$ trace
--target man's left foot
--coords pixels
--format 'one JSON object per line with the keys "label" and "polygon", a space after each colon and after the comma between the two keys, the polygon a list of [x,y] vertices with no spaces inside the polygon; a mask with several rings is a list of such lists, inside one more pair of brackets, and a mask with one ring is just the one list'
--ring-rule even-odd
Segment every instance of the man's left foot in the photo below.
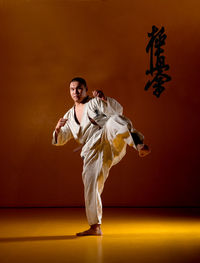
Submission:
{"label": "man's left foot", "polygon": [[147,145],[143,144],[138,144],[137,147],[139,154],[140,157],[144,157],[150,153],[151,151]]}
{"label": "man's left foot", "polygon": [[87,230],[82,232],[76,233],[77,236],[91,236],[89,235],[96,236],[101,236],[102,234],[102,232],[100,226],[96,227],[91,226],[90,229]]}

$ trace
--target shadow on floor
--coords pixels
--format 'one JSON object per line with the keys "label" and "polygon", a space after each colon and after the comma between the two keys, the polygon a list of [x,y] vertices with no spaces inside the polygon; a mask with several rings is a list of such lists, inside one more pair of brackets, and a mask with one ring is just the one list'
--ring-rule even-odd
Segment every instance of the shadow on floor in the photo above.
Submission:
{"label": "shadow on floor", "polygon": [[25,237],[14,237],[0,238],[0,243],[9,242],[18,242],[35,241],[41,241],[45,240],[43,241],[54,240],[69,240],[79,238],[75,235],[65,235],[61,236],[37,236],[33,237],[35,236]]}

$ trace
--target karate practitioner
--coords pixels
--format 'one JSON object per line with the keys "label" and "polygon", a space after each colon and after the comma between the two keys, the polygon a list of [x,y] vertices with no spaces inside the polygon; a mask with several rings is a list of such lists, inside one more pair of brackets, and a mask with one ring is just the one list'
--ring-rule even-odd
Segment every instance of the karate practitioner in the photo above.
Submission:
{"label": "karate practitioner", "polygon": [[73,138],[79,143],[82,144],[81,156],[83,160],[83,168],[82,177],[84,185],[84,191],[86,214],[90,228],[83,232],[77,233],[78,236],[93,235],[102,235],[101,227],[102,213],[102,209],[101,194],[103,190],[104,184],[108,176],[110,168],[121,160],[124,156],[126,152],[126,146],[128,145],[135,148],[138,151],[140,158],[150,153],[148,146],[143,143],[144,137],[141,133],[134,128],[131,121],[123,115],[123,108],[114,98],[106,97],[102,91],[98,90],[93,91],[93,98],[88,96],[88,90],[86,82],[83,78],[77,78],[71,79],[70,86],[70,93],[71,97],[74,102],[74,106],[70,109],[67,112],[58,122],[53,133],[53,144],[58,146],[63,145],[68,141]]}

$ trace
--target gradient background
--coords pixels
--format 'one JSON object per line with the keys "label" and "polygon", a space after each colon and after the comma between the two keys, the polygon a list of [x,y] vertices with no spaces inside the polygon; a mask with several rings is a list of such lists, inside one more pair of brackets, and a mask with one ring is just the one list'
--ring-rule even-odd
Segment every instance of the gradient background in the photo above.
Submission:
{"label": "gradient background", "polygon": [[[198,0],[183,1],[161,0],[141,1],[125,0],[26,0],[0,0],[0,34],[1,56],[0,61],[1,83],[1,164],[0,187],[0,207],[84,206],[82,178],[81,180],[82,162],[79,152],[73,153],[73,149],[78,146],[73,140],[63,147],[55,147],[51,145],[52,133],[58,120],[73,104],[68,91],[68,82],[75,76],[81,76],[87,79],[90,96],[93,89],[103,89],[106,95],[117,99],[124,107],[124,114],[131,119],[135,127],[145,135],[146,142],[151,146],[152,154],[143,159],[138,157],[137,152],[131,148],[127,148],[127,154],[119,164],[112,168],[102,196],[104,206],[199,206],[200,197],[199,188],[200,183],[199,174],[199,105],[200,89],[199,85],[200,51],[200,4]],[[148,42],[147,34],[153,25],[165,27],[167,37],[164,54],[170,67],[168,73],[173,80],[164,84],[166,89],[158,99],[152,93],[153,89],[143,91],[147,80],[145,72],[149,67],[149,55],[144,51]]]}

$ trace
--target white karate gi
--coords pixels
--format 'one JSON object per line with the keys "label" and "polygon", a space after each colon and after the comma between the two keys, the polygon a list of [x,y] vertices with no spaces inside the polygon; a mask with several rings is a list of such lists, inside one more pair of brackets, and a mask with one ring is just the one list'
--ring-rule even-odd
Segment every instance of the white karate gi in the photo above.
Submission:
{"label": "white karate gi", "polygon": [[[103,190],[104,184],[108,176],[110,168],[122,159],[126,152],[126,145],[133,146],[136,150],[136,146],[130,133],[131,132],[137,133],[137,134],[142,141],[145,137],[134,128],[130,120],[123,115],[123,108],[115,99],[108,97],[106,102],[97,97],[91,99],[85,103],[81,122],[80,126],[75,119],[75,110],[73,106],[62,118],[68,119],[66,123],[61,129],[57,137],[57,142],[55,139],[55,131],[53,134],[53,139],[52,143],[55,145],[63,145],[73,137],[78,142],[83,145],[81,156],[83,159],[83,168],[82,177],[84,185],[84,192],[86,213],[89,225],[97,224],[101,224],[102,214],[101,194]],[[92,118],[96,124],[91,123]]]}

